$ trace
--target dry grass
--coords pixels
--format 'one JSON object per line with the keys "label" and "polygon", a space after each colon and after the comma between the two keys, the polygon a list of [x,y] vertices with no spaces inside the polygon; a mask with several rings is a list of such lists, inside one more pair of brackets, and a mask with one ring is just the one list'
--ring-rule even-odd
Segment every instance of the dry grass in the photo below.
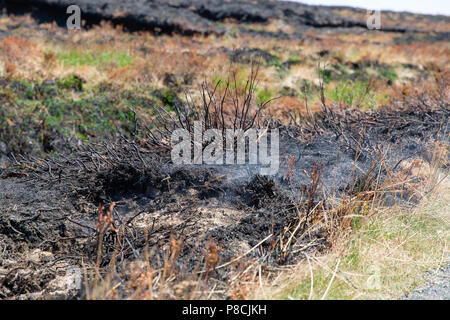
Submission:
{"label": "dry grass", "polygon": [[433,166],[421,164],[423,171],[417,163],[405,169],[412,175],[426,177],[431,185],[421,184],[423,199],[413,208],[372,206],[373,202],[363,203],[357,211],[349,211],[345,217],[349,223],[349,228],[339,230],[333,247],[329,254],[321,255],[304,252],[305,261],[275,276],[262,280],[250,298],[265,299],[389,299],[401,297],[424,282],[424,273],[448,263],[450,232],[450,180],[447,173],[435,168],[430,170]]}

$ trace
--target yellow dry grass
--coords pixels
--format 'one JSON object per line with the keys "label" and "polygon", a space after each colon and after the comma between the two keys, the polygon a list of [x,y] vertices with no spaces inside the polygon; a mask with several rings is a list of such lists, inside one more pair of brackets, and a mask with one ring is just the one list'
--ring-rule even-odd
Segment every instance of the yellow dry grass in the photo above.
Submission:
{"label": "yellow dry grass", "polygon": [[[432,193],[426,194],[420,203],[410,210],[401,207],[387,208],[366,206],[362,213],[352,216],[352,230],[341,234],[333,249],[327,254],[321,256],[304,254],[306,258],[304,262],[281,273],[276,278],[264,279],[255,288],[252,298],[265,299],[388,299],[399,298],[424,282],[424,276],[427,271],[432,271],[448,262],[450,234],[450,180],[447,172],[435,171],[427,177],[435,179],[440,182],[432,188]],[[407,168],[414,174],[424,176],[424,171],[419,171],[417,163]],[[425,169],[430,169],[430,165],[424,165]]]}

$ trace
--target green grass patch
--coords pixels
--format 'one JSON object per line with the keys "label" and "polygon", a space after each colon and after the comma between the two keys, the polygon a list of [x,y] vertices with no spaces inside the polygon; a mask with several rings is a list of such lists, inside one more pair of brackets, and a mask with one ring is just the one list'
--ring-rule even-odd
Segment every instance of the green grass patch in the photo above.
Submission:
{"label": "green grass patch", "polygon": [[334,88],[331,87],[328,89],[326,94],[328,98],[340,104],[344,104],[352,107],[356,107],[372,109],[376,108],[377,102],[373,94],[370,92],[369,83],[364,81],[359,81],[355,82],[349,81],[343,81],[335,84]]}
{"label": "green grass patch", "polygon": [[120,67],[130,66],[133,62],[133,58],[131,56],[124,52],[109,51],[103,52],[92,52],[77,50],[70,50],[66,51],[57,53],[57,57],[58,61],[66,66],[70,66],[71,67],[87,65],[98,67],[99,66],[107,64],[115,64]]}

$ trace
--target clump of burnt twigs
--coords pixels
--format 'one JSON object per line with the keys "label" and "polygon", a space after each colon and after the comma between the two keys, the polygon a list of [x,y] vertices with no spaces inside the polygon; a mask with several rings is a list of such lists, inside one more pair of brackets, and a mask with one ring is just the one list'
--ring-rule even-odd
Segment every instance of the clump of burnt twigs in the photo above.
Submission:
{"label": "clump of burnt twigs", "polygon": [[275,99],[270,99],[266,101],[257,102],[255,97],[258,84],[258,74],[260,66],[260,60],[252,60],[250,74],[243,85],[240,81],[236,72],[231,65],[228,78],[217,80],[211,83],[205,80],[201,85],[200,92],[200,98],[195,98],[188,92],[185,93],[185,103],[174,104],[174,111],[168,111],[166,108],[155,106],[155,111],[154,126],[148,130],[148,134],[152,143],[156,146],[164,148],[170,147],[170,137],[174,130],[179,129],[184,129],[191,133],[194,131],[194,121],[201,122],[203,131],[211,129],[217,129],[222,130],[222,137],[226,129],[241,130],[245,132],[249,129],[256,127],[260,128],[264,118],[262,112]]}

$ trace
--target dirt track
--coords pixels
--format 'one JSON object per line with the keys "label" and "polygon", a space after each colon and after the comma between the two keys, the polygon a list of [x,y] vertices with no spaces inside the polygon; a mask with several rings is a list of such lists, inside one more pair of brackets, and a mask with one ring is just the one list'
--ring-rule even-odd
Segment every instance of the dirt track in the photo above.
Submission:
{"label": "dirt track", "polygon": [[450,300],[450,265],[447,266],[435,271],[436,272],[431,272],[426,276],[427,284],[415,290],[404,298],[407,300]]}

